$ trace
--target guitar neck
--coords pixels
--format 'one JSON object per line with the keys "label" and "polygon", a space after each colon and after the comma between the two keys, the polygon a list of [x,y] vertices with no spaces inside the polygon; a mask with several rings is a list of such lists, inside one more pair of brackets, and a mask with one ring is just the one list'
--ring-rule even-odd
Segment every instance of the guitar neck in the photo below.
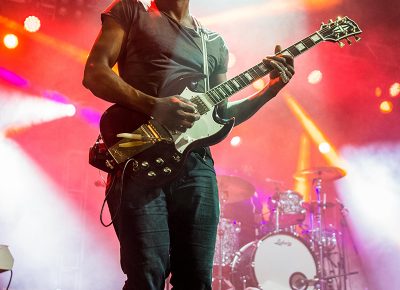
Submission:
{"label": "guitar neck", "polygon": [[[205,93],[213,103],[215,105],[216,105],[248,86],[255,81],[265,76],[273,70],[267,67],[261,62],[240,74],[220,84],[207,92]],[[295,57],[301,54],[314,46],[319,43],[323,41],[323,39],[319,34],[319,32],[316,32],[311,35],[298,42],[291,46],[281,51],[276,54],[289,55]]]}

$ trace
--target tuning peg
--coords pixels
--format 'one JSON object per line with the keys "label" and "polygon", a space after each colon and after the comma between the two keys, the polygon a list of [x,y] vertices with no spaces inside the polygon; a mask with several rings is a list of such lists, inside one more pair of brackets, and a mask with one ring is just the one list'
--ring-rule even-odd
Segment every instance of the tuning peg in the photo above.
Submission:
{"label": "tuning peg", "polygon": [[340,40],[338,43],[340,47],[341,48],[342,48],[346,45],[342,42]]}
{"label": "tuning peg", "polygon": [[333,20],[331,18],[329,21],[329,24],[332,24],[333,22]]}
{"label": "tuning peg", "polygon": [[359,42],[361,39],[362,38],[358,36],[354,36],[356,42]]}
{"label": "tuning peg", "polygon": [[350,45],[352,45],[352,43],[350,39],[348,38],[346,38],[347,43]]}

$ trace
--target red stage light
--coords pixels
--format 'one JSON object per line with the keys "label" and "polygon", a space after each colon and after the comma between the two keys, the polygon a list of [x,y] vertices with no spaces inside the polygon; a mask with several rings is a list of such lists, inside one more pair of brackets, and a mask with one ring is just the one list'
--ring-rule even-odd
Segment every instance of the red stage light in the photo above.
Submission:
{"label": "red stage light", "polygon": [[376,87],[375,90],[375,96],[380,97],[382,96],[382,89],[380,87]]}
{"label": "red stage light", "polygon": [[17,47],[19,43],[18,38],[16,35],[12,34],[6,34],[4,38],[3,37],[3,42],[6,48],[7,47],[9,49],[13,49]]}
{"label": "red stage light", "polygon": [[24,24],[24,28],[29,32],[36,32],[40,29],[41,23],[40,19],[38,17],[34,16],[29,16],[25,19]]}
{"label": "red stage light", "polygon": [[382,101],[380,105],[380,109],[381,113],[387,114],[392,112],[393,108],[393,103],[390,101]]}

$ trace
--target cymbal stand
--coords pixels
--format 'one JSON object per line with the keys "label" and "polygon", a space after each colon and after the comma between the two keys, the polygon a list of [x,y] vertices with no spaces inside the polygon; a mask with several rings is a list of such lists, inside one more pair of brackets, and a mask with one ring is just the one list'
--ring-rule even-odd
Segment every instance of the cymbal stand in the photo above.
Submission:
{"label": "cymbal stand", "polygon": [[322,192],[322,178],[316,178],[312,180],[314,185],[317,201],[317,208],[315,216],[316,228],[315,233],[316,231],[316,239],[318,247],[319,253],[319,267],[317,275],[319,282],[319,290],[326,290],[326,280],[324,276],[325,275],[324,270],[325,251],[324,250],[324,240],[323,242],[324,236],[323,228],[324,222],[324,212],[326,205],[326,196],[327,195],[323,194],[323,198],[321,198]]}

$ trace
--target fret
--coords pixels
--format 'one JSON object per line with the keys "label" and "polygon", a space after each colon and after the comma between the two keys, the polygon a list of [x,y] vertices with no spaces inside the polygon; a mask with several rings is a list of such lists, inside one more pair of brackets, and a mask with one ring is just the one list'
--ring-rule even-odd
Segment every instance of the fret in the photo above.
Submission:
{"label": "fret", "polygon": [[220,93],[225,100],[226,97],[226,93],[223,89],[223,86],[217,86],[216,88],[219,93]]}
{"label": "fret", "polygon": [[258,74],[258,73],[255,68],[256,67],[251,67],[253,68],[249,69],[250,74],[252,75],[254,79],[257,79],[262,77],[262,75]]}
{"label": "fret", "polygon": [[265,76],[265,74],[263,70],[258,66],[260,65],[257,65],[252,68],[257,72],[257,74],[261,77]]}
{"label": "fret", "polygon": [[237,80],[238,80],[242,87],[244,87],[249,84],[251,83],[244,77],[243,76],[242,74],[241,74],[237,76]]}
{"label": "fret", "polygon": [[267,74],[269,71],[269,70],[265,65],[264,63],[260,63],[258,66],[263,73],[263,74]]}
{"label": "fret", "polygon": [[226,95],[231,95],[231,91],[227,88],[227,85],[223,83],[224,84],[220,84],[222,85],[220,86],[223,91],[224,91]]}
{"label": "fret", "polygon": [[301,41],[297,43],[293,46],[299,51],[299,54],[306,50],[307,50],[307,46]]}
{"label": "fret", "polygon": [[258,80],[258,78],[257,74],[254,73],[251,68],[247,70],[247,73],[250,77],[250,82],[254,82],[257,78]]}
{"label": "fret", "polygon": [[309,37],[314,43],[318,43],[322,40],[320,36],[319,37],[318,33],[315,33]]}
{"label": "fret", "polygon": [[232,82],[235,86],[237,90],[240,89],[241,85],[237,82],[235,78],[234,79],[233,77]]}
{"label": "fret", "polygon": [[219,100],[223,99],[223,95],[220,95],[220,93],[217,89],[217,88],[216,86],[213,90],[213,92],[217,99],[217,101],[221,101]]}
{"label": "fret", "polygon": [[316,44],[311,40],[313,39],[307,38],[302,41],[307,47],[308,48],[310,48],[314,46]]}
{"label": "fret", "polygon": [[214,90],[212,90],[208,93],[210,93],[212,97],[212,99],[215,104],[219,102],[219,98],[216,94]]}
{"label": "fret", "polygon": [[246,71],[243,75],[246,77],[249,82],[252,82],[254,80],[250,73],[248,72],[250,71]]}
{"label": "fret", "polygon": [[213,96],[212,91],[209,91],[206,93],[208,97],[209,97],[212,102],[217,103],[217,99]]}
{"label": "fret", "polygon": [[292,56],[298,56],[301,52],[294,46],[292,46],[287,49],[290,53]]}
{"label": "fret", "polygon": [[229,94],[233,94],[235,91],[230,84],[230,81],[227,81],[224,83],[223,84],[225,88],[229,93]]}
{"label": "fret", "polygon": [[230,84],[230,81],[228,81],[224,83],[224,85],[231,95],[232,94],[235,92],[235,91]]}

